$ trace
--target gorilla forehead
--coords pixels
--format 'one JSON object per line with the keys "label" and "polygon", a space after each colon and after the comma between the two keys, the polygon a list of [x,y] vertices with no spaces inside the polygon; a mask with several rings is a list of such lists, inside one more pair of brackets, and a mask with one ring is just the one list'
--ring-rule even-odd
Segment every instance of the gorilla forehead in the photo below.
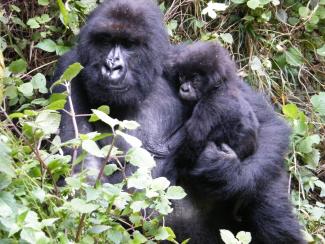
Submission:
{"label": "gorilla forehead", "polygon": [[168,38],[162,22],[162,15],[159,8],[150,0],[110,0],[104,2],[91,14],[85,29],[89,30],[84,32],[90,32],[90,34],[103,33],[109,34],[115,37],[121,37],[131,39],[135,39],[144,43],[148,43],[150,45],[166,45]]}

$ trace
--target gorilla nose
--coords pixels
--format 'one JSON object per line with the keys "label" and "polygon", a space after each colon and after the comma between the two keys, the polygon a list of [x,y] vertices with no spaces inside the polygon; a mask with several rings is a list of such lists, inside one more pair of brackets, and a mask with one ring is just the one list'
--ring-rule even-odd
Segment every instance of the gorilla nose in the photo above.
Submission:
{"label": "gorilla nose", "polygon": [[183,85],[182,84],[180,88],[181,90],[181,91],[185,93],[188,92],[189,92],[190,89],[188,85],[184,84]]}
{"label": "gorilla nose", "polygon": [[106,59],[106,61],[102,70],[103,75],[107,77],[108,81],[114,84],[116,84],[124,79],[127,71],[125,63],[120,48],[117,46],[110,51]]}

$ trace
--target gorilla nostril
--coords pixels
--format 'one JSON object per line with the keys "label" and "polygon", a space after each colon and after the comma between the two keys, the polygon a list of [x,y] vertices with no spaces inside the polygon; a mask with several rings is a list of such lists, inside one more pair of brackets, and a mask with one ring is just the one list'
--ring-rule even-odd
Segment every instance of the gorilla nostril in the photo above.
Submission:
{"label": "gorilla nostril", "polygon": [[188,92],[189,90],[190,89],[186,86],[181,86],[181,91],[184,92]]}

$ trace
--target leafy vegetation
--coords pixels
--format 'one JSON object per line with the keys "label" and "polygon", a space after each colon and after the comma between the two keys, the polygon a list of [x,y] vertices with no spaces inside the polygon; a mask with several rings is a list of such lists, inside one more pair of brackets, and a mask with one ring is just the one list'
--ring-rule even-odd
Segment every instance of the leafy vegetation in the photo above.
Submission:
{"label": "leafy vegetation", "polygon": [[[74,140],[62,143],[56,134],[60,119],[59,111],[69,101],[70,81],[83,67],[79,64],[72,64],[57,83],[65,85],[66,93],[47,96],[46,81],[52,73],[57,58],[72,47],[78,32],[90,11],[98,4],[96,0],[34,0],[30,1],[4,0],[0,6],[0,97],[1,101],[0,152],[0,240],[5,243],[15,243],[19,240],[30,243],[67,243],[73,241],[92,243],[108,240],[112,243],[133,243],[156,242],[167,239],[173,241],[175,236],[170,228],[164,225],[164,216],[172,212],[170,200],[179,200],[186,195],[180,187],[170,187],[166,178],[151,179],[150,170],[156,164],[149,153],[142,148],[139,140],[125,133],[125,129],[134,129],[139,125],[133,121],[119,121],[109,116],[109,107],[103,106],[93,110],[93,114],[87,115],[91,121],[101,120],[114,129],[112,134],[89,133],[85,135],[77,133]],[[296,212],[305,230],[307,239],[316,243],[325,243],[325,141],[325,0],[300,1],[288,0],[254,0],[208,1],[165,0],[159,1],[172,42],[196,40],[218,40],[231,51],[240,69],[240,74],[257,89],[267,93],[277,109],[292,126],[291,150],[287,158],[287,168],[290,175],[288,186]],[[103,158],[103,166],[113,158],[118,159],[123,158],[138,169],[132,176],[126,177],[118,184],[102,184],[98,181],[103,175],[107,177],[116,171],[124,172],[124,164],[108,164],[99,172],[83,171],[75,177],[70,177],[73,170],[89,154]],[[133,148],[127,152],[122,152],[112,144],[99,149],[95,141],[104,137],[123,137]],[[228,243],[249,243],[250,235],[241,231],[235,236],[226,231],[221,231],[222,239]],[[63,155],[61,147],[80,148],[84,151],[80,157]],[[56,183],[61,176],[66,176],[67,186],[57,188]],[[77,116],[71,111],[67,111],[73,117]]]}

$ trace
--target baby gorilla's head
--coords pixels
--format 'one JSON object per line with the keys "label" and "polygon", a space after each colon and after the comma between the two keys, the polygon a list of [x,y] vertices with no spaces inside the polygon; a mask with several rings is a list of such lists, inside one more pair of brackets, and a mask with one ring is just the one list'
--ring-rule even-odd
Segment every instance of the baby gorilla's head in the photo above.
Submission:
{"label": "baby gorilla's head", "polygon": [[172,50],[167,67],[167,72],[171,80],[175,81],[179,87],[179,93],[182,99],[189,101],[198,101],[203,96],[228,81],[237,79],[235,64],[231,59],[228,53],[225,49],[215,42],[196,42],[192,44],[176,46],[174,51]]}

